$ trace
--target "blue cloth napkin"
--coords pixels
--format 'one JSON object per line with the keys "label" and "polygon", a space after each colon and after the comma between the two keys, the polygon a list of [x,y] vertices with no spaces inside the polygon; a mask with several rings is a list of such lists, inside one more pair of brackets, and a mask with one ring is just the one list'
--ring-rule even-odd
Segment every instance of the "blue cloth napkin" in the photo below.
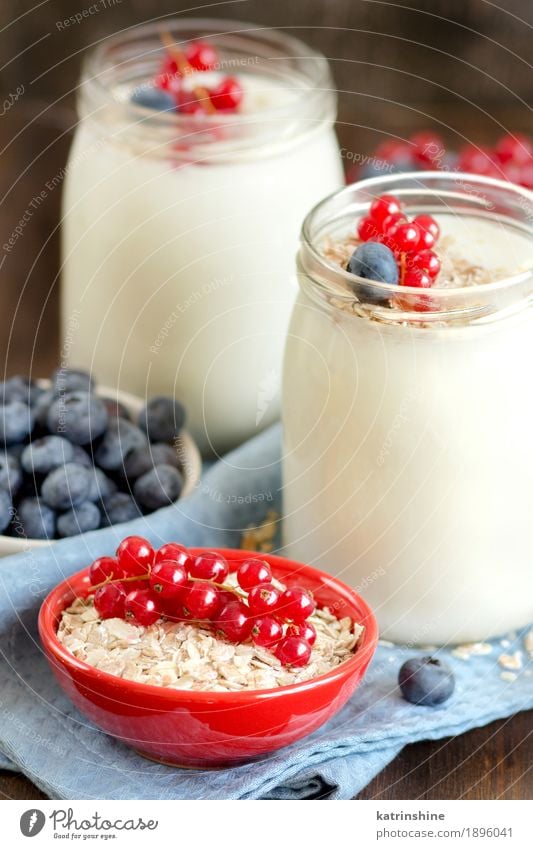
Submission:
{"label": "blue cloth napkin", "polygon": [[[270,509],[280,510],[280,431],[277,425],[216,463],[205,475],[195,492],[182,502],[117,529],[107,529],[0,560],[0,750],[4,758],[0,766],[21,770],[49,796],[61,799],[124,799],[321,798],[346,799],[354,796],[410,742],[447,737],[533,707],[533,677],[522,634],[491,642],[491,653],[462,660],[446,649],[437,653],[453,667],[457,678],[456,692],[446,705],[434,709],[413,706],[402,700],[396,684],[401,662],[419,651],[381,644],[365,679],[348,704],[329,723],[309,737],[258,762],[222,771],[181,770],[148,762],[94,727],[79,714],[54,681],[38,642],[36,620],[41,601],[54,585],[98,556],[113,552],[120,537],[139,532],[156,544],[175,538],[186,544],[239,547],[243,529],[262,523]],[[522,651],[523,665],[513,680],[503,680],[497,658],[504,652]]]}

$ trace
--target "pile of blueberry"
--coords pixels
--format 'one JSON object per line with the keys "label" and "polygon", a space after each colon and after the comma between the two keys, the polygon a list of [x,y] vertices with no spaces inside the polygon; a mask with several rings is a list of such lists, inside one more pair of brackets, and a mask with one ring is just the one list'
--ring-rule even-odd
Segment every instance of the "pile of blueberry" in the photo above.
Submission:
{"label": "pile of blueberry", "polygon": [[12,377],[0,385],[0,533],[32,539],[49,539],[65,537],[130,520],[176,501],[181,493],[183,482],[176,443],[185,419],[184,407],[173,398],[161,396],[150,399],[134,423],[123,404],[96,396],[93,379],[85,371],[61,368],[52,375],[49,389],[23,377]]}

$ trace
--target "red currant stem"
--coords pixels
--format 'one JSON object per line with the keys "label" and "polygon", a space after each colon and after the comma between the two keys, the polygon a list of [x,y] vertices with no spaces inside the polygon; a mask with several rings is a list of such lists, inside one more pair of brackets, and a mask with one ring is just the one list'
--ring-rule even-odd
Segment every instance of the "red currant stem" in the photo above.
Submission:
{"label": "red currant stem", "polygon": [[[167,52],[176,62],[179,71],[182,76],[198,73],[189,63],[185,55],[174,43],[169,33],[163,31],[160,36],[163,45]],[[196,84],[193,88],[193,93],[197,100],[202,101],[203,105],[207,112],[212,114],[216,112],[217,110],[210,98],[209,92],[206,87]]]}
{"label": "red currant stem", "polygon": [[[203,627],[207,630],[211,630],[211,622],[207,619],[202,619],[182,618],[178,620],[180,623],[191,624]],[[166,622],[172,622],[176,621],[170,616],[166,614],[162,613],[160,619]]]}
{"label": "red currant stem", "polygon": [[109,578],[99,584],[93,585],[88,589],[91,591],[95,591],[100,588],[109,584],[125,583],[143,580],[148,580],[150,577],[150,573],[146,573],[145,575],[138,575],[115,579]]}
{"label": "red currant stem", "polygon": [[[90,592],[94,592],[100,588],[112,584],[119,584],[138,581],[147,580],[150,578],[150,573],[145,573],[147,574],[114,579],[108,578],[104,581],[88,588]],[[230,585],[215,582],[200,578],[188,577],[191,582],[209,583],[219,589],[231,592],[239,598],[247,599],[247,594]]]}
{"label": "red currant stem", "polygon": [[247,598],[247,594],[230,585],[223,584],[219,583],[207,579],[191,577],[188,579],[193,582],[199,582],[203,583],[207,582],[213,586],[223,590],[228,591],[234,594],[240,598]]}
{"label": "red currant stem", "polygon": [[404,285],[405,276],[406,270],[406,254],[402,252],[400,256],[400,285]]}

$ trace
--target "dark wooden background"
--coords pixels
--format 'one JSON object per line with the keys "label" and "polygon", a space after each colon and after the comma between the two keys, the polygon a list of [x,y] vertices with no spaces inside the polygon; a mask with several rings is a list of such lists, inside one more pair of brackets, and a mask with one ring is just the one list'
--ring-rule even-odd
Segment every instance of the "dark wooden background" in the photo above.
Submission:
{"label": "dark wooden background", "polygon": [[[0,247],[46,183],[64,168],[75,118],[74,97],[83,51],[109,34],[137,23],[192,9],[188,14],[230,18],[276,27],[303,38],[328,56],[340,93],[338,131],[341,145],[354,153],[371,154],[377,142],[392,135],[403,139],[419,128],[438,129],[451,149],[466,141],[493,142],[504,130],[532,130],[533,73],[531,63],[533,36],[533,3],[529,0],[500,0],[499,5],[481,0],[315,0],[241,0],[213,5],[199,0],[192,4],[169,0],[0,0]],[[362,793],[362,798],[408,799],[427,798],[533,798],[532,713],[525,713],[452,740],[411,746]],[[0,251],[0,357],[7,374],[32,371],[36,376],[51,371],[57,358],[59,341],[57,325],[59,186],[35,209],[21,239],[10,254]],[[39,793],[27,780],[0,773],[0,798],[39,798]],[[57,23],[92,5],[99,9],[81,22],[60,30]]]}

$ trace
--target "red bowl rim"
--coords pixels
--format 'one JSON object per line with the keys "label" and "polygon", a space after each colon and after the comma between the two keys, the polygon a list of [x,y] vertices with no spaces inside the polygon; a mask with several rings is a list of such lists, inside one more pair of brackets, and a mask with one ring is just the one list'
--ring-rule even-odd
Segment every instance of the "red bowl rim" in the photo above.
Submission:
{"label": "red bowl rim", "polygon": [[314,578],[339,593],[340,597],[348,595],[351,601],[359,610],[364,628],[357,651],[352,657],[322,675],[300,682],[267,689],[249,689],[227,692],[187,690],[175,688],[168,688],[127,680],[100,670],[74,657],[57,639],[56,624],[51,608],[56,602],[57,596],[67,595],[71,586],[87,575],[89,567],[72,574],[54,588],[43,601],[38,615],[38,629],[43,646],[66,666],[83,673],[104,684],[115,685],[120,681],[122,686],[131,692],[166,699],[176,703],[184,699],[201,704],[215,700],[230,704],[248,698],[273,698],[279,695],[305,691],[324,683],[342,679],[371,659],[375,651],[379,637],[377,621],[369,605],[351,588],[331,575],[311,566],[280,556],[262,552],[212,547],[189,547],[190,553],[197,554],[207,551],[216,551],[230,560],[242,560],[250,557],[266,559],[274,568],[279,565],[295,567],[294,572],[313,573]]}

